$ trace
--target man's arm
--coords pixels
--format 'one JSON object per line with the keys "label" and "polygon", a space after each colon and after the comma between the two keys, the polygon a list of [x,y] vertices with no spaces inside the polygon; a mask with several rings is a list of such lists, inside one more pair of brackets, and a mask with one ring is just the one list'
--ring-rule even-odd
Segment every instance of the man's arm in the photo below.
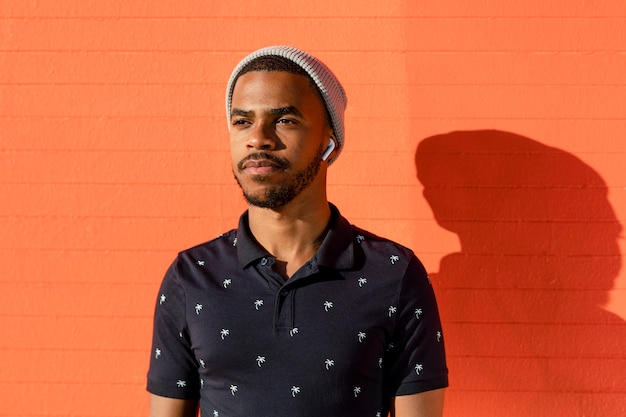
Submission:
{"label": "man's arm", "polygon": [[164,397],[153,394],[150,394],[150,410],[149,417],[197,417],[198,405],[197,400],[184,400]]}
{"label": "man's arm", "polygon": [[420,393],[395,397],[391,415],[393,417],[442,417],[443,413],[444,393],[444,389],[438,389]]}

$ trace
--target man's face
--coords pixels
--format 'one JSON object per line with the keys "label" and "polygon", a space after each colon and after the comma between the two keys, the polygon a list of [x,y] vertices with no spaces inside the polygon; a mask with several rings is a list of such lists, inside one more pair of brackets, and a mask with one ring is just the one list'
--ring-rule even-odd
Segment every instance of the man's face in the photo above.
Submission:
{"label": "man's face", "polygon": [[260,207],[276,209],[283,206],[305,192],[322,192],[326,182],[317,176],[322,164],[321,157],[323,150],[328,144],[332,131],[329,125],[322,99],[305,76],[283,72],[252,71],[243,75],[238,79],[233,92],[230,125],[230,144],[233,173],[249,204]]}

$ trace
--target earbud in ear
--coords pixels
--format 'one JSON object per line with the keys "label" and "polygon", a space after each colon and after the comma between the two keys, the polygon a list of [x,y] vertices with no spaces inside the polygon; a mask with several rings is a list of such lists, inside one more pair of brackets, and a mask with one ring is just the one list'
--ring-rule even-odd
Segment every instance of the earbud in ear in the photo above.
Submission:
{"label": "earbud in ear", "polygon": [[323,153],[321,157],[322,162],[323,161],[327,161],[326,160],[330,155],[335,148],[336,146],[336,144],[333,138],[331,136],[330,141],[330,143],[329,144]]}

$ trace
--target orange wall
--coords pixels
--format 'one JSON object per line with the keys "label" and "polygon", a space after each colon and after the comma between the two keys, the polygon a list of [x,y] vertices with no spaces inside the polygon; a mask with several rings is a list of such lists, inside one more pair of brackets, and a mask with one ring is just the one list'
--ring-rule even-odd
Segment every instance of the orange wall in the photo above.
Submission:
{"label": "orange wall", "polygon": [[323,58],[343,80],[349,96],[346,148],[330,173],[330,197],[353,222],[413,247],[431,271],[441,306],[451,374],[445,414],[449,417],[626,416],[626,243],[620,230],[626,222],[626,9],[621,1],[541,0],[415,1],[332,0],[275,2],[74,0],[47,2],[0,0],[0,378],[1,416],[138,416],[147,414],[145,385],[154,297],[162,275],[177,251],[208,239],[234,226],[244,206],[230,173],[222,92],[231,69],[248,51],[270,44],[293,44]]}

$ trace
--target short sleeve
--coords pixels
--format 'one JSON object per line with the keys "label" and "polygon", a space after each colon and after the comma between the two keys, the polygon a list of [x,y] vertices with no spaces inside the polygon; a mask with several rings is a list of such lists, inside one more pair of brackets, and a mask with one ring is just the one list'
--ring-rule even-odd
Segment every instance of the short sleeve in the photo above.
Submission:
{"label": "short sleeve", "polygon": [[185,293],[178,273],[177,262],[174,262],[167,272],[162,282],[157,298],[154,315],[152,347],[150,363],[148,374],[147,390],[152,393],[161,396],[180,399],[193,399],[199,397],[199,385],[198,366],[192,350],[188,330],[185,311]]}
{"label": "short sleeve", "polygon": [[429,278],[423,266],[414,255],[407,267],[400,291],[398,302],[398,313],[391,345],[388,351],[387,364],[389,394],[393,396],[406,395],[447,387],[448,383],[448,371],[446,362],[443,332],[434,292]]}

